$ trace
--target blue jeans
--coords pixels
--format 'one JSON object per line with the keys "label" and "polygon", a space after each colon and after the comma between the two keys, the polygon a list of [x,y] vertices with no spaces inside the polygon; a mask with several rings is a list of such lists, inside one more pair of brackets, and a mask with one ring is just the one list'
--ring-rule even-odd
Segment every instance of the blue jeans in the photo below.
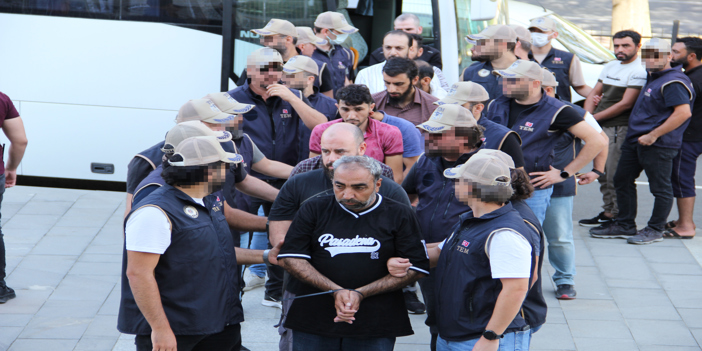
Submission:
{"label": "blue jeans", "polygon": [[294,331],[293,342],[293,351],[356,351],[360,350],[369,351],[392,351],[394,348],[396,337],[380,338],[373,338],[329,337],[297,331]]}
{"label": "blue jeans", "polygon": [[[251,232],[244,232],[241,236],[241,247],[243,248],[257,250],[263,250],[267,249],[267,242],[268,244],[267,234],[264,232],[254,232],[249,242],[249,237]],[[250,272],[260,277],[266,277],[266,268],[265,264],[256,264],[248,266]],[[258,208],[258,216],[265,216],[262,206]]]}
{"label": "blue jeans", "polygon": [[574,285],[574,277],[576,273],[575,260],[575,251],[573,237],[573,223],[572,219],[573,205],[573,196],[566,197],[552,197],[543,222],[543,228],[548,244],[547,248],[549,256],[549,260],[555,271],[553,278],[555,284],[560,285],[565,284]]}
{"label": "blue jeans", "polygon": [[553,187],[545,189],[535,190],[532,196],[525,200],[526,204],[530,207],[538,219],[542,227],[546,214],[547,210],[550,204],[551,196],[553,192]]}
{"label": "blue jeans", "polygon": [[[498,351],[520,351],[529,350],[530,339],[531,333],[529,329],[525,331],[515,332],[505,334],[504,338],[500,339]],[[447,341],[443,339],[439,336],[437,343],[437,351],[471,351],[480,338],[457,342]]]}

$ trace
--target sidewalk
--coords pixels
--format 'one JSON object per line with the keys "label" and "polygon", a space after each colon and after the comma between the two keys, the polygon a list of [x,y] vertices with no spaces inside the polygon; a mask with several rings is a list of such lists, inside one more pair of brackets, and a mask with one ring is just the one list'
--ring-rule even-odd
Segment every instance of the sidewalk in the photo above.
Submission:
{"label": "sidewalk", "polygon": [[[0,350],[133,350],[133,336],[121,335],[115,328],[119,298],[122,240],[123,193],[24,187],[17,187],[7,190],[2,206],[3,229],[8,253],[8,285],[16,289],[18,297],[0,306]],[[702,238],[689,241],[669,240],[645,246],[627,245],[624,240],[601,240],[590,238],[586,228],[575,226],[578,273],[576,279],[578,299],[571,301],[559,301],[554,298],[554,287],[549,278],[544,281],[544,294],[549,305],[548,323],[533,337],[532,350],[666,350],[702,350]],[[261,306],[262,288],[245,293],[243,300],[246,321],[242,326],[244,345],[255,351],[277,350],[277,332],[272,326],[278,322],[279,310]],[[428,350],[428,329],[423,325],[424,315],[410,315],[416,335],[398,339],[395,350]],[[581,187],[576,203],[588,204],[599,194],[595,185]],[[652,200],[645,187],[640,187],[640,214],[650,214]],[[546,263],[543,276],[549,277],[554,271]],[[575,211],[593,211],[589,204],[587,209]]]}

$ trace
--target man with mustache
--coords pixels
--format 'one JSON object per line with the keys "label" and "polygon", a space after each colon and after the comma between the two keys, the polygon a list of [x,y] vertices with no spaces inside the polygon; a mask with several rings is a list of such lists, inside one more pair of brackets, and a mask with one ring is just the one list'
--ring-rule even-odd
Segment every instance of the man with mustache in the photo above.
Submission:
{"label": "man with mustache", "polygon": [[599,122],[609,139],[607,160],[604,173],[598,177],[603,200],[603,211],[595,217],[579,220],[580,225],[589,227],[608,226],[619,213],[613,179],[621,154],[621,148],[628,130],[629,115],[643,86],[646,82],[646,72],[637,53],[641,46],[641,35],[633,31],[619,31],[613,37],[614,50],[617,60],[605,65],[598,79],[597,83],[588,96],[583,107]]}
{"label": "man with mustache", "polygon": [[[332,193],[333,163],[343,156],[357,156],[364,155],[367,147],[363,134],[359,128],[349,123],[338,123],[332,125],[323,132],[321,138],[321,155],[317,163],[318,167],[303,173],[292,176],[284,185],[274,203],[269,216],[269,224],[270,242],[277,243],[284,240],[293,219],[304,202],[313,197]],[[387,166],[380,164],[385,170],[381,176],[383,184],[378,193],[385,198],[404,203],[409,206],[410,202],[404,190],[389,177],[384,175],[392,172]],[[289,351],[293,337],[292,331],[281,327],[279,330],[281,334],[280,351]],[[289,300],[283,302],[283,314],[285,314],[291,303]],[[282,297],[286,299],[294,296],[287,290]]]}
{"label": "man with mustache", "polygon": [[437,107],[433,103],[439,99],[415,87],[419,79],[417,65],[413,60],[401,57],[397,57],[388,60],[383,68],[383,78],[386,90],[376,93],[372,96],[377,108],[391,115],[405,119],[416,125],[425,122]]}
{"label": "man with mustache", "polygon": [[[299,296],[328,292],[294,300],[286,314],[284,326],[293,330],[292,349],[316,351],[343,350],[393,350],[396,337],[413,334],[407,313],[401,288],[428,274],[429,263],[415,214],[407,204],[387,198],[378,193],[387,180],[382,180],[380,164],[368,156],[344,156],[334,162],[333,194],[317,195],[303,203],[288,230],[282,250],[278,257],[282,266],[298,280],[287,286],[287,291]],[[407,276],[400,278],[389,275],[385,262],[398,253],[406,253],[412,264]]]}
{"label": "man with mustache", "polygon": [[311,157],[315,157],[322,153],[320,142],[322,133],[332,125],[343,122],[355,125],[363,132],[363,137],[367,146],[366,154],[371,157],[387,165],[392,169],[395,182],[401,183],[403,175],[403,149],[402,134],[398,128],[371,118],[374,112],[375,105],[367,87],[360,85],[349,85],[339,90],[337,95],[338,101],[337,105],[341,119],[336,120],[318,125],[312,131],[309,148]]}

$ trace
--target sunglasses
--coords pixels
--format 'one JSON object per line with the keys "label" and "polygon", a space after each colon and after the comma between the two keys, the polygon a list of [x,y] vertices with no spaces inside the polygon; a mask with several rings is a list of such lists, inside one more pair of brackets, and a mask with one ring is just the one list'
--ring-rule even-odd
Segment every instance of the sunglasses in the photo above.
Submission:
{"label": "sunglasses", "polygon": [[263,72],[268,71],[275,71],[280,72],[283,70],[283,66],[281,64],[277,63],[273,63],[265,65],[259,67],[259,71]]}

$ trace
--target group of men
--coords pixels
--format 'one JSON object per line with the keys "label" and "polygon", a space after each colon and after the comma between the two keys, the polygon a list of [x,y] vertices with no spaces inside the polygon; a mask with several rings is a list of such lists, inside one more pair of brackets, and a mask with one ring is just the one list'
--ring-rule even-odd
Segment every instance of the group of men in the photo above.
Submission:
{"label": "group of men", "polygon": [[[612,172],[611,154],[622,153],[613,180],[619,205],[617,220],[601,230],[625,232],[631,243],[649,242],[650,231],[664,230],[660,212],[636,235],[634,180],[642,169],[676,179],[671,166],[676,155],[680,170],[689,171],[689,161],[700,148],[693,132],[686,148],[682,139],[697,86],[685,78],[699,65],[697,41],[681,40],[671,49],[686,72],[670,66],[671,45],[655,38],[642,46],[648,75],[634,64],[641,37],[630,31],[615,34],[616,62],[608,64],[594,89],[585,84],[577,56],[553,48],[549,42],[559,35],[550,18],[537,18],[527,27],[496,25],[468,36],[476,63],[462,71],[461,82],[445,86],[435,48],[422,48],[418,18],[402,14],[384,38],[382,48],[372,54],[377,63],[353,75],[353,51],[342,46],[346,36],[356,31],[339,12],[320,13],[312,30],[273,18],[263,29],[254,29],[264,46],[249,55],[243,83],[231,91],[210,94],[184,103],[166,139],[135,156],[129,166],[122,290],[118,329],[136,336],[137,350],[241,350],[240,324],[244,319],[240,292],[265,281],[264,305],[281,308],[280,350],[392,350],[397,337],[413,334],[407,312],[427,314],[432,350],[528,350],[531,337],[545,323],[547,309],[541,290],[541,265],[547,248],[558,299],[576,298],[572,211],[577,184],[586,184],[600,178],[603,190]],[[673,205],[663,200],[665,180],[650,180],[658,211]],[[667,225],[680,237],[691,226],[691,214]],[[598,122],[622,117],[629,110],[627,131],[617,124],[601,128]],[[570,88],[587,99],[583,108],[571,103]],[[425,303],[418,302],[415,284],[418,280]],[[242,284],[242,266],[247,265],[249,274]],[[592,171],[577,173],[592,161]],[[241,243],[242,232],[253,235]],[[254,264],[266,266],[252,273]]]}

